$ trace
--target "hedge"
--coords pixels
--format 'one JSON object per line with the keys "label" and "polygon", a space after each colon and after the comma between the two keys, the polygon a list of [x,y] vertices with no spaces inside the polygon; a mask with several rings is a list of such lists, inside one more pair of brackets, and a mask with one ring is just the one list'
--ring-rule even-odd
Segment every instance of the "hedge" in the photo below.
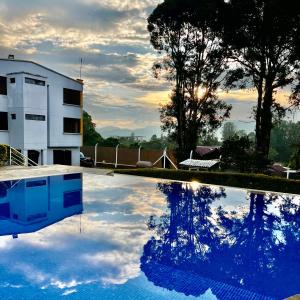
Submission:
{"label": "hedge", "polygon": [[231,173],[218,172],[198,171],[175,170],[163,169],[117,169],[113,171],[116,173],[132,175],[151,177],[175,180],[184,181],[198,181],[202,183],[236,187],[241,188],[279,192],[300,194],[300,180],[288,180],[284,178],[259,174]]}
{"label": "hedge", "polygon": [[0,166],[4,164],[5,161],[6,163],[7,157],[7,146],[2,144],[0,144]]}

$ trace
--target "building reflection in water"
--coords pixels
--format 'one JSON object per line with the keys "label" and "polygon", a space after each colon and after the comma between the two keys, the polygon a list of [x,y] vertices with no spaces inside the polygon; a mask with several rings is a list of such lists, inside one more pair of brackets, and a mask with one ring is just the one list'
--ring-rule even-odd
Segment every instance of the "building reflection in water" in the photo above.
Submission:
{"label": "building reflection in water", "polygon": [[82,197],[82,173],[64,175],[38,178],[24,179],[17,181],[10,181],[0,182],[0,236],[11,235],[15,238],[20,234],[25,233],[34,232],[66,218],[77,214],[81,214],[83,210]]}
{"label": "building reflection in water", "polygon": [[150,217],[148,224],[149,229],[153,231],[153,236],[144,247],[144,251],[141,260],[141,268],[149,280],[156,285],[188,295],[199,296],[209,289],[219,299],[282,299],[300,292],[300,211],[299,198],[285,195],[276,195],[255,193],[251,192],[247,194],[247,200],[243,206],[237,207],[229,206],[231,199],[226,198],[226,191],[222,188],[200,186],[196,187],[190,184],[164,183],[158,185],[158,189],[165,194],[168,205],[168,212],[159,218]]}

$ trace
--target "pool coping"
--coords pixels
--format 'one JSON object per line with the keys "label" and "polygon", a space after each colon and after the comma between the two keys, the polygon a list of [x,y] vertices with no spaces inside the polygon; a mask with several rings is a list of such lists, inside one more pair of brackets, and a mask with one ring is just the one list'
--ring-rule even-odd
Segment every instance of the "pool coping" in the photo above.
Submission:
{"label": "pool coping", "polygon": [[[153,177],[143,176],[128,174],[114,173],[113,169],[87,168],[76,166],[54,165],[49,165],[45,166],[31,167],[0,167],[0,181],[18,180],[30,178],[34,178],[51,176],[67,174],[78,173],[98,175],[113,176],[115,175],[120,176],[128,176],[140,178],[145,178],[169,182],[178,182],[182,183],[191,182],[193,181],[186,181],[170,179]],[[300,194],[289,193],[255,189],[248,188],[244,188],[222,185],[211,184],[199,182],[200,185],[205,186],[211,186],[229,188],[237,190],[240,190],[257,193],[268,193],[274,195],[289,195],[296,196],[300,197]],[[2,168],[3,168],[4,173],[2,172]]]}
{"label": "pool coping", "polygon": [[135,177],[148,178],[157,180],[161,180],[169,182],[175,182],[186,183],[197,182],[201,185],[204,186],[208,186],[221,187],[228,188],[250,192],[263,194],[268,193],[272,195],[290,195],[300,197],[300,194],[289,193],[283,192],[279,192],[264,190],[254,189],[248,188],[244,188],[236,187],[232,186],[220,185],[205,183],[197,181],[186,181],[170,179],[153,177],[143,176],[128,174],[114,173],[113,176],[115,175],[122,176],[131,176]]}
{"label": "pool coping", "polygon": [[112,170],[109,169],[87,168],[76,166],[52,165],[46,165],[48,166],[28,167],[0,167],[0,181],[21,180],[21,179],[34,178],[51,176],[67,174],[76,173],[85,173],[85,174],[89,173],[97,175],[112,175]]}

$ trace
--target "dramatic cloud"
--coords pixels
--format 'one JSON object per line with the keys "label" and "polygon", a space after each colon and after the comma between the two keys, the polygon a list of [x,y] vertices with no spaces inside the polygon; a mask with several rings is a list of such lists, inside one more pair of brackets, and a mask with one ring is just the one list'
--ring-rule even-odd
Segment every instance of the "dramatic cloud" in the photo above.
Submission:
{"label": "dramatic cloud", "polygon": [[[1,40],[0,57],[6,57],[10,53],[15,54],[16,58],[33,60],[38,62],[72,77],[78,78],[80,73],[80,60],[83,59],[82,74],[85,84],[85,109],[91,114],[99,128],[112,125],[122,128],[126,127],[132,129],[140,127],[155,126],[159,129],[159,116],[158,109],[159,103],[166,103],[171,87],[167,81],[154,79],[151,69],[153,62],[157,60],[157,55],[151,47],[147,30],[147,17],[161,0],[76,0],[72,1],[66,0],[39,1],[31,0],[24,1],[14,0],[3,0],[0,4],[0,36]],[[236,115],[248,119],[256,97],[254,91],[236,91],[229,94],[220,93],[220,97],[231,103],[236,100],[237,106],[233,115],[234,119]],[[283,94],[282,101],[286,102],[286,98]],[[243,107],[240,115],[239,106]]]}

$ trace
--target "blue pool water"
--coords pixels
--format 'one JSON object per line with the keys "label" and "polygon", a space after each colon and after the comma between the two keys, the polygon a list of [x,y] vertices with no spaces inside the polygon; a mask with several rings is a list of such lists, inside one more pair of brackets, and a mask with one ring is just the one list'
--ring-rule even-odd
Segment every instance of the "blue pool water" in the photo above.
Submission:
{"label": "blue pool water", "polygon": [[120,175],[112,177],[87,174],[68,175],[0,182],[0,299],[123,299],[171,300],[198,299],[281,299],[300,293],[300,196],[249,192],[245,190],[201,185],[194,183],[179,183]]}

